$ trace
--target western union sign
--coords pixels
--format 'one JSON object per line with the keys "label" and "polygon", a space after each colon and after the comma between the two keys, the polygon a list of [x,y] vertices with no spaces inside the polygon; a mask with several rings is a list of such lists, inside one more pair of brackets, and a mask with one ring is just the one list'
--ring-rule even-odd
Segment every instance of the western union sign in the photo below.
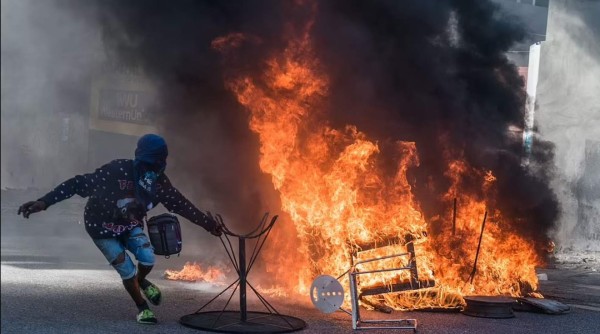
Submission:
{"label": "western union sign", "polygon": [[130,123],[151,125],[153,122],[152,107],[153,103],[151,94],[141,91],[106,89],[102,89],[100,92],[98,116],[99,119]]}
{"label": "western union sign", "polygon": [[107,65],[102,72],[96,75],[92,83],[90,117],[90,129],[134,136],[140,136],[146,133],[155,133],[156,111],[157,106],[155,89],[152,84],[139,69],[121,66],[115,66]]}

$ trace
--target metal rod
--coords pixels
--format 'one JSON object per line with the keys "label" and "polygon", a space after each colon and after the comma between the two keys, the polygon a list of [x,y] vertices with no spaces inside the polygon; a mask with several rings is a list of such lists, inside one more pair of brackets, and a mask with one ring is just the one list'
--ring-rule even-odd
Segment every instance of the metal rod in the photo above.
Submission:
{"label": "metal rod", "polygon": [[402,237],[400,236],[390,236],[384,237],[379,240],[374,242],[364,243],[349,243],[350,247],[352,248],[354,253],[358,252],[362,252],[378,248],[397,245],[404,245],[409,242],[415,240],[415,236],[409,234]]}
{"label": "metal rod", "polygon": [[217,295],[195,312],[196,313],[198,313],[213,301],[223,294],[223,293],[229,289],[235,284],[239,281],[239,278],[238,278],[226,288],[223,290]]}
{"label": "metal rod", "polygon": [[258,231],[261,230],[266,221],[268,217],[269,213],[268,212],[264,214],[263,217],[261,221],[254,230],[242,236],[246,237],[250,237]]}
{"label": "metal rod", "polygon": [[[220,240],[239,276],[239,278],[207,303],[199,310],[195,313],[198,313],[208,305],[235,285],[235,286],[225,305],[217,317],[213,322],[213,329],[222,328],[230,326],[245,325],[249,325],[247,298],[247,286],[254,292],[270,314],[278,316],[285,321],[290,329],[295,327],[269,303],[247,280],[250,271],[264,245],[267,238],[278,217],[276,216],[272,217],[271,221],[267,224],[268,213],[263,216],[260,225],[250,233],[245,235],[241,235],[231,232],[224,223],[221,216],[217,215],[216,219],[223,229],[223,235]],[[221,318],[237,290],[239,286],[240,316],[240,322],[223,324],[218,327],[215,326]],[[246,246],[246,239],[257,239],[251,256],[247,259]],[[232,243],[229,236],[238,238],[238,251],[236,256]],[[276,325],[281,328],[288,329],[284,324]],[[250,315],[250,321],[255,318]]]}
{"label": "metal rod", "polygon": [[336,280],[338,280],[343,276],[345,275],[352,270],[353,266],[352,268],[347,270],[336,278]]}
{"label": "metal rod", "polygon": [[355,275],[359,275],[375,273],[392,271],[407,270],[411,270],[411,267],[396,267],[398,268],[383,269],[367,271],[354,272]]}
{"label": "metal rod", "polygon": [[[393,329],[410,329],[415,330],[416,327],[412,326],[371,326],[367,327],[358,327],[355,329],[360,330],[377,330],[384,329],[388,330]],[[361,323],[369,323],[366,321],[361,321]]]}
{"label": "metal rod", "polygon": [[[393,320],[388,320],[382,319],[384,320],[363,320],[360,322],[367,323],[388,323],[405,322],[416,321],[416,319],[411,319]],[[389,327],[383,327],[386,328],[391,328]]]}
{"label": "metal rod", "polygon": [[270,313],[273,314],[273,313],[280,317],[288,324],[290,328],[293,328],[292,324],[275,309],[249,282],[248,285],[253,290],[255,294],[260,300]]}
{"label": "metal rod", "polygon": [[356,282],[356,277],[355,273],[351,272],[350,271],[349,278],[350,294],[351,298],[352,310],[352,326],[356,331],[359,321],[360,323],[360,313],[358,300],[358,296]]}
{"label": "metal rod", "polygon": [[395,257],[406,256],[411,254],[408,252],[404,253],[400,253],[384,256],[370,259],[357,262],[354,266],[355,267],[361,264],[377,261]]}
{"label": "metal rod", "polygon": [[[237,271],[239,271],[239,265],[237,264],[237,260],[235,256],[235,252],[233,248],[233,246],[227,234],[223,233],[223,235],[227,241],[229,248],[230,251],[231,249],[231,254],[230,258],[232,261],[232,263]],[[220,238],[228,254],[229,256],[229,252],[222,239],[223,238]]]}
{"label": "metal rod", "polygon": [[453,205],[453,216],[452,231],[452,235],[455,235],[456,224],[457,206],[457,200],[458,199],[454,198]]}
{"label": "metal rod", "polygon": [[389,314],[393,312],[393,310],[391,307],[375,302],[373,302],[369,300],[366,298],[362,298],[362,296],[359,297],[362,302],[372,307],[376,310],[384,313]]}
{"label": "metal rod", "polygon": [[[228,238],[227,235],[223,234],[224,235],[220,237],[221,242],[223,245],[231,262],[234,267],[239,276],[239,268],[237,264],[237,260],[235,258],[235,254],[232,246],[231,243]],[[230,247],[231,251],[231,253],[227,246],[223,240],[223,236],[227,239],[229,247]]]}
{"label": "metal rod", "polygon": [[[250,270],[254,264],[261,250],[269,235],[274,224],[278,217],[277,215],[272,218],[271,222],[266,228],[266,230],[264,230],[259,234],[258,239],[260,242],[260,238],[266,231],[266,234],[264,238],[263,238],[257,251],[256,254],[253,254],[253,257],[249,266],[248,271],[250,271]],[[257,243],[258,245],[258,240]]]}
{"label": "metal rod", "polygon": [[270,304],[266,301],[266,300],[252,285],[248,280],[247,283],[247,284],[250,288],[255,294],[263,304],[269,313],[273,314],[273,311],[275,314],[279,314],[275,308]]}
{"label": "metal rod", "polygon": [[419,280],[418,273],[416,258],[414,244],[413,242],[409,242],[408,244],[407,242],[407,249],[410,254],[409,263],[410,270],[411,274],[411,281],[414,285],[418,284]]}
{"label": "metal rod", "polygon": [[254,242],[254,247],[251,255],[249,261],[248,268],[248,272],[249,272],[252,266],[255,259],[255,256],[258,255],[257,250],[259,244],[260,244],[261,239],[262,235],[261,237],[257,238],[255,244]]}
{"label": "metal rod", "polygon": [[343,312],[349,315],[352,315],[351,312],[347,311],[347,310],[340,307],[338,310]]}
{"label": "metal rod", "polygon": [[[386,330],[395,329],[415,329],[415,327],[404,326],[388,326],[390,327],[382,326],[372,326],[367,327],[359,327],[354,329],[361,330],[373,330],[388,329]],[[361,323],[364,323],[366,321],[361,321]]]}
{"label": "metal rod", "polygon": [[485,211],[484,217],[481,230],[480,236],[476,253],[476,256],[474,262],[473,269],[470,275],[470,282],[472,285],[474,277],[474,276],[476,272],[478,257],[480,250],[481,243],[487,216],[487,211]]}
{"label": "metal rod", "polygon": [[247,276],[246,265],[245,242],[245,237],[239,237],[239,248],[238,253],[239,257],[240,289],[240,307],[241,319],[244,323],[247,319],[247,315],[246,292],[246,280]]}
{"label": "metal rod", "polygon": [[235,286],[235,287],[228,299],[225,305],[222,309],[218,316],[213,322],[212,327],[215,327],[216,324],[221,317],[225,310],[229,304],[235,293],[239,284]]}

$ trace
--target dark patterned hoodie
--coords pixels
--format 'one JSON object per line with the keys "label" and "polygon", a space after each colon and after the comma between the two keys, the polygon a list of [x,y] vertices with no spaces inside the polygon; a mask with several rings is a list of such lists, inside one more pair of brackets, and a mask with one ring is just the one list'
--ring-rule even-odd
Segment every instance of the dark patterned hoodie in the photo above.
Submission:
{"label": "dark patterned hoodie", "polygon": [[[64,182],[39,200],[44,201],[48,207],[56,203],[69,198],[76,194],[80,196],[89,198],[85,208],[84,217],[86,230],[93,239],[114,238],[144,223],[133,220],[126,220],[117,218],[119,211],[128,204],[136,200],[134,181],[134,164],[132,159],[118,159],[110,162],[97,169],[93,173],[78,175]],[[169,212],[178,214],[209,231],[215,228],[215,222],[200,211],[173,186],[167,176],[163,172],[156,181],[156,192],[147,210],[154,207],[161,202]]]}

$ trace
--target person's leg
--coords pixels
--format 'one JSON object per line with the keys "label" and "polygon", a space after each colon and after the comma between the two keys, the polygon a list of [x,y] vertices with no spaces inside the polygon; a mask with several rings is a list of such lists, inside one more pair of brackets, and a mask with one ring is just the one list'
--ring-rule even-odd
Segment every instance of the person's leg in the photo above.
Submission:
{"label": "person's leg", "polygon": [[153,268],[153,266],[151,266],[143,265],[142,263],[138,262],[138,267],[137,265],[138,271],[138,281],[140,286],[142,290],[146,290],[152,283],[148,280],[146,278]]}
{"label": "person's leg", "polygon": [[138,271],[138,281],[140,285],[141,288],[144,289],[150,284],[148,280],[146,278],[153,268],[153,266],[151,266],[143,265],[142,263],[138,262],[138,267],[137,265]]}
{"label": "person's leg", "polygon": [[132,276],[127,278],[122,276],[123,284],[125,288],[140,310],[143,309],[148,308],[147,304],[140,291],[140,288],[137,277],[134,264],[127,254],[124,252],[118,256],[116,260],[111,263],[115,268],[128,268],[125,270],[132,272]]}
{"label": "person's leg", "polygon": [[150,310],[140,291],[140,287],[137,278],[135,266],[126,252],[123,244],[117,238],[110,238],[108,239],[95,239],[94,242],[112,266],[120,275],[126,290],[136,305],[140,313],[138,315],[138,322],[149,323],[156,323],[156,319]]}
{"label": "person's leg", "polygon": [[138,283],[148,300],[155,305],[161,304],[162,299],[162,295],[158,287],[146,279],[147,275],[151,272],[155,262],[154,250],[147,236],[141,228],[137,227],[131,230],[130,235],[127,241],[127,249],[135,256],[138,261]]}

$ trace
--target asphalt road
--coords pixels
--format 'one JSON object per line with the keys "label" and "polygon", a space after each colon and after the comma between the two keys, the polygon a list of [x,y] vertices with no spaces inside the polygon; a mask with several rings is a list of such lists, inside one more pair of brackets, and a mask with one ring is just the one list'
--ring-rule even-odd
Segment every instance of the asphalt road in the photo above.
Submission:
{"label": "asphalt road", "polygon": [[[199,261],[193,254],[186,253],[180,258],[160,259],[149,278],[161,287],[164,297],[163,304],[153,308],[159,320],[159,325],[140,325],[135,322],[136,309],[121,284],[118,276],[95,248],[77,221],[82,202],[75,200],[72,205],[49,210],[41,216],[25,221],[13,213],[19,200],[2,195],[1,272],[1,332],[7,333],[203,333],[198,330],[182,326],[179,322],[181,316],[192,313],[218,293],[223,288],[203,283],[191,283],[166,280],[162,277],[165,269],[180,269],[186,261]],[[564,315],[549,315],[516,311],[516,317],[508,319],[491,319],[470,317],[459,313],[395,312],[389,315],[377,312],[360,311],[365,319],[414,318],[418,320],[418,333],[600,333],[600,273],[575,266],[569,269],[556,268],[543,270],[550,280],[542,282],[542,292],[552,298],[572,305],[572,311]],[[352,333],[350,316],[344,313],[323,314],[314,308],[308,299],[299,302],[283,298],[267,297],[280,313],[304,319],[308,326],[301,333]],[[264,311],[263,307],[250,293],[249,310]],[[215,310],[224,305],[226,298],[220,297],[211,309]],[[369,333],[387,333],[389,330],[373,330]],[[203,258],[215,258],[216,254],[204,254]],[[235,301],[229,306],[235,310],[238,305]],[[222,249],[214,248],[214,252],[220,253]],[[69,227],[64,229],[56,221]]]}

